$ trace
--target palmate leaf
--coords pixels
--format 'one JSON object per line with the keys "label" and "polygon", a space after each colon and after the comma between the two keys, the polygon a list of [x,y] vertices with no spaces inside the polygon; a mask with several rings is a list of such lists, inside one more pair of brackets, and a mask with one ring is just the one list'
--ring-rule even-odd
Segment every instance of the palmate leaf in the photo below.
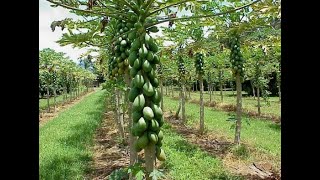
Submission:
{"label": "palmate leaf", "polygon": [[152,180],[157,180],[162,177],[164,177],[164,174],[160,171],[156,169],[155,169],[150,173],[149,177],[152,177]]}

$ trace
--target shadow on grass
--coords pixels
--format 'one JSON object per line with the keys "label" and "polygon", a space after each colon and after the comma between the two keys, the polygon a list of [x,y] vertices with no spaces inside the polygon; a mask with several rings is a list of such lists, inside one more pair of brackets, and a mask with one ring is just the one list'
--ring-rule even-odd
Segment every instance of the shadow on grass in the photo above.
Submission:
{"label": "shadow on grass", "polygon": [[268,127],[276,131],[281,131],[281,125],[279,124],[269,124]]}
{"label": "shadow on grass", "polygon": [[77,175],[80,179],[82,172],[86,172],[90,170],[85,166],[84,167],[84,162],[88,162],[92,158],[86,153],[75,153],[77,154],[73,154],[73,156],[65,155],[60,155],[56,154],[55,157],[46,164],[42,164],[40,167],[40,179],[70,179],[74,179]]}
{"label": "shadow on grass", "polygon": [[179,152],[183,153],[190,157],[194,155],[198,149],[197,146],[193,145],[189,143],[186,140],[182,139],[184,140],[180,140],[174,141],[176,142],[172,145],[170,146]]}
{"label": "shadow on grass", "polygon": [[224,173],[222,173],[218,175],[213,175],[209,178],[212,180],[243,180],[247,179],[243,176],[232,175]]}

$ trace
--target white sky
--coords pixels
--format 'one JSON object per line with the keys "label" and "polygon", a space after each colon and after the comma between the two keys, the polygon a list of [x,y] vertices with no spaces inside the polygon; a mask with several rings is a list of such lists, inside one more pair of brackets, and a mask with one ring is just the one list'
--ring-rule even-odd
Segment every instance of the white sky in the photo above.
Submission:
{"label": "white sky", "polygon": [[51,48],[59,52],[63,52],[73,60],[73,61],[78,62],[78,59],[81,54],[86,52],[87,50],[85,48],[79,49],[78,48],[74,49],[71,45],[63,46],[64,47],[61,46],[57,43],[55,41],[59,40],[63,33],[67,32],[67,30],[61,31],[61,27],[57,27],[53,33],[50,27],[50,26],[53,21],[61,20],[67,18],[67,17],[77,19],[79,18],[76,15],[69,13],[67,9],[59,7],[54,8],[50,7],[50,3],[45,0],[39,0],[39,50],[43,49],[44,48]]}
{"label": "white sky", "polygon": [[[65,8],[59,7],[54,8],[50,6],[50,3],[45,0],[39,0],[39,50],[46,48],[51,48],[59,52],[63,52],[73,60],[73,61],[78,62],[78,59],[81,54],[86,52],[88,49],[84,48],[80,49],[74,48],[70,45],[65,46],[61,46],[55,42],[62,37],[62,34],[68,32],[65,28],[62,32],[60,27],[57,27],[53,33],[50,26],[53,21],[61,20],[67,18],[79,19],[79,17],[71,13]],[[177,13],[178,17],[184,14],[189,15],[192,13],[184,11]],[[161,36],[162,34],[161,29],[158,33],[152,34],[152,36]],[[168,22],[156,26],[168,26]],[[166,42],[166,46],[167,45],[172,43]],[[175,8],[172,9],[175,10]]]}

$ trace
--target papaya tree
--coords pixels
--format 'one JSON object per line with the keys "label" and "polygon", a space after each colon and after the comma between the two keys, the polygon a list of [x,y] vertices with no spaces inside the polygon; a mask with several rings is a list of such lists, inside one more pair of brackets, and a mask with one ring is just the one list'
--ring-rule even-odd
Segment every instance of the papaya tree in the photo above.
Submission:
{"label": "papaya tree", "polygon": [[[69,31],[69,34],[64,35],[64,40],[59,43],[73,43],[78,46],[93,45],[105,46],[103,39],[103,35],[99,35],[99,31],[103,31],[104,27],[109,24],[109,19],[113,18],[121,21],[126,24],[130,23],[134,25],[131,30],[120,32],[110,43],[115,42],[120,36],[134,34],[134,39],[131,45],[129,54],[136,54],[138,58],[133,61],[129,62],[130,66],[136,64],[135,68],[137,72],[136,76],[131,76],[134,82],[131,88],[136,87],[140,89],[137,102],[139,107],[137,110],[133,101],[133,113],[138,111],[142,107],[146,107],[145,113],[146,119],[152,117],[150,109],[160,114],[160,108],[156,109],[150,102],[156,103],[152,98],[156,91],[158,79],[153,75],[152,70],[160,61],[159,57],[156,53],[158,52],[158,47],[154,41],[150,33],[159,31],[155,25],[168,22],[170,27],[177,21],[188,20],[213,17],[234,12],[259,2],[260,0],[253,1],[245,5],[228,10],[224,12],[213,13],[212,11],[203,11],[202,4],[208,2],[196,1],[189,2],[187,1],[173,1],[169,0],[160,2],[152,0],[145,1],[137,0],[132,1],[122,0],[112,1],[112,0],[101,2],[96,1],[89,3],[81,1],[61,1],[47,0],[56,5],[73,10],[75,14],[86,17],[90,17],[89,21],[80,23],[85,24],[91,20],[89,31],[82,33],[74,33]],[[153,163],[155,154],[159,160],[164,160],[164,153],[158,142],[157,149],[153,143],[157,139],[155,135],[151,133],[145,133],[146,135],[138,136],[142,139],[137,141],[139,146],[138,150],[145,148],[146,170],[149,175],[154,168]],[[192,16],[187,17],[177,17],[176,14],[173,14],[167,9],[174,6],[180,9],[184,8],[193,10]],[[69,21],[57,21],[52,27],[60,26],[63,29],[66,25],[68,30],[75,29],[74,22]],[[157,127],[155,121],[151,121],[151,127]],[[164,18],[159,16],[162,13],[166,14]],[[145,103],[143,103],[141,94],[144,97]],[[82,6],[86,6],[86,9],[81,9]],[[158,120],[162,122],[159,114]],[[152,57],[149,52],[152,52],[154,56]],[[152,177],[147,176],[147,180]],[[152,95],[152,89],[154,90]]]}

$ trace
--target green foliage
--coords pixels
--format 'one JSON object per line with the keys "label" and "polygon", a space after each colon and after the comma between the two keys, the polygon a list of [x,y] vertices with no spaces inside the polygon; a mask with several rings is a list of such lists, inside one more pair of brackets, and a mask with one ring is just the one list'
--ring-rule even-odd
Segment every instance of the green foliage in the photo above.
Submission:
{"label": "green foliage", "polygon": [[238,145],[234,147],[233,147],[232,151],[234,155],[242,159],[246,159],[249,158],[250,154],[250,152],[247,146],[243,144],[239,145]]}
{"label": "green foliage", "polygon": [[117,180],[128,179],[129,177],[126,171],[124,170],[126,169],[121,168],[119,169],[117,169],[112,172],[109,176],[109,180]]}

